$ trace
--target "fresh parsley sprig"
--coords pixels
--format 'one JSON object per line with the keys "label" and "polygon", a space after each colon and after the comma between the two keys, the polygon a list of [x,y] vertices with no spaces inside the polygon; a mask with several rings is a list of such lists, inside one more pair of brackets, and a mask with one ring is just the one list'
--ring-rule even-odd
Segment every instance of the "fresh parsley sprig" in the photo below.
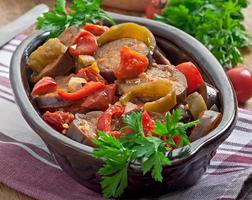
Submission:
{"label": "fresh parsley sprig", "polygon": [[[171,149],[166,146],[172,144],[175,149],[176,145],[172,138],[175,135],[180,136],[182,142],[181,146],[190,144],[185,130],[193,126],[199,122],[196,121],[185,124],[180,121],[182,118],[182,111],[178,109],[173,112],[172,116],[168,111],[165,118],[166,120],[165,124],[159,121],[155,122],[155,128],[153,131],[156,135],[149,133],[146,137],[144,133],[142,122],[142,112],[132,112],[131,114],[124,117],[124,122],[126,125],[123,129],[131,129],[131,134],[123,136],[119,139],[117,139],[107,133],[100,131],[98,133],[98,137],[94,141],[96,147],[93,152],[94,157],[103,159],[105,164],[103,166],[99,171],[101,178],[101,186],[105,197],[118,197],[122,195],[128,184],[128,168],[132,163],[136,163],[140,164],[143,175],[150,172],[153,179],[156,181],[162,182],[163,178],[162,174],[163,168],[171,163],[170,159],[165,155]],[[166,141],[161,138],[165,136],[169,139]]]}
{"label": "fresh parsley sprig", "polygon": [[50,11],[37,18],[36,27],[37,29],[41,29],[45,31],[50,31],[50,37],[56,37],[62,33],[65,29],[73,25],[77,26],[81,26],[87,23],[95,23],[98,21],[107,21],[114,24],[114,22],[105,12],[105,11],[100,8],[102,0],[74,0],[69,7],[71,12],[67,12],[65,8],[66,6],[66,0],[56,0],[55,7]]}
{"label": "fresh parsley sprig", "polygon": [[126,148],[121,144],[119,140],[104,132],[98,130],[98,138],[94,140],[96,147],[93,153],[94,157],[103,158],[105,162],[105,164],[99,171],[102,177],[101,184],[103,191],[104,197],[119,197],[123,192],[127,186],[128,182],[128,177],[127,172],[128,168],[131,158],[132,151]]}
{"label": "fresh parsley sprig", "polygon": [[215,56],[224,67],[229,68],[243,62],[243,59],[239,49],[251,45],[248,39],[249,37],[242,22],[244,18],[241,9],[247,7],[249,1],[245,0],[176,0],[170,0],[160,16],[156,16],[156,20],[173,25],[193,36],[204,44]]}
{"label": "fresh parsley sprig", "polygon": [[186,130],[194,126],[199,123],[199,120],[196,120],[185,124],[185,123],[179,121],[182,119],[182,112],[180,109],[176,109],[173,113],[172,116],[168,111],[166,114],[166,118],[165,116],[166,122],[165,124],[159,121],[156,121],[155,126],[155,128],[153,132],[157,134],[159,137],[166,136],[168,137],[167,141],[167,144],[171,145],[171,146],[176,148],[177,146],[173,138],[173,136],[180,136],[181,140],[181,144],[178,146],[184,146],[190,144],[190,142],[186,133]]}

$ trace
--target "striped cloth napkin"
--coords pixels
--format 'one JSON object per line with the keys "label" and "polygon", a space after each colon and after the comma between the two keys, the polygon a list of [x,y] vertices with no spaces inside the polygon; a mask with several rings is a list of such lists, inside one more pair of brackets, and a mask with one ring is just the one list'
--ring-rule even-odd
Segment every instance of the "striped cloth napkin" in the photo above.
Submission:
{"label": "striped cloth napkin", "polygon": [[[0,182],[5,184],[14,189],[37,199],[46,200],[60,200],[64,199],[71,200],[83,199],[88,200],[102,199],[101,195],[94,192],[80,185],[62,171],[52,156],[43,142],[26,123],[22,117],[15,103],[11,88],[9,78],[9,66],[11,57],[18,44],[24,39],[25,35],[20,35],[11,41],[0,50],[0,149]],[[238,122],[232,134],[218,149],[203,177],[199,180],[197,184],[185,190],[164,195],[160,199],[192,200],[196,199],[205,200],[217,200],[252,199],[252,195],[248,193],[252,188],[252,112],[244,109],[239,109]]]}

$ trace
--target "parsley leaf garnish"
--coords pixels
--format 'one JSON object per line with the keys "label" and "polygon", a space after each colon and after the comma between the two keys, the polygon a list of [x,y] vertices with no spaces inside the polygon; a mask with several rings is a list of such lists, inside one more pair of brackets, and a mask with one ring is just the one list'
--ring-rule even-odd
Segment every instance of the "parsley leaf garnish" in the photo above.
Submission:
{"label": "parsley leaf garnish", "polygon": [[161,121],[156,121],[155,126],[155,128],[153,132],[157,134],[158,136],[163,137],[161,136],[166,136],[168,137],[167,144],[171,145],[172,147],[176,147],[176,145],[173,139],[173,136],[180,136],[181,140],[181,144],[179,145],[183,146],[187,145],[190,143],[188,138],[186,134],[186,130],[190,128],[195,126],[200,121],[196,120],[185,124],[179,121],[182,119],[182,112],[180,109],[176,109],[175,111],[174,109],[172,116],[168,111],[166,114],[166,122],[165,124],[160,122]]}
{"label": "parsley leaf garnish", "polygon": [[50,31],[50,37],[56,37],[62,33],[65,29],[73,25],[77,26],[81,26],[87,23],[95,23],[98,21],[107,21],[114,24],[114,22],[100,7],[102,0],[74,0],[69,7],[70,7],[71,12],[68,13],[65,8],[66,4],[66,0],[56,0],[55,7],[50,11],[37,18],[36,27],[37,29],[41,29],[45,31]]}
{"label": "parsley leaf garnish", "polygon": [[[155,128],[153,132],[155,136],[151,134],[145,136],[142,123],[142,112],[133,112],[130,114],[125,116],[123,120],[126,125],[123,129],[131,129],[131,134],[123,136],[118,140],[109,134],[101,131],[98,132],[98,137],[94,141],[96,146],[93,152],[93,155],[98,158],[102,158],[104,162],[103,167],[98,171],[101,176],[101,186],[105,197],[120,197],[128,185],[128,166],[133,163],[140,165],[143,175],[150,173],[153,179],[162,183],[163,179],[162,173],[163,167],[169,165],[171,162],[166,153],[172,149],[167,147],[170,146],[177,148],[175,141],[173,141],[173,136],[179,136],[181,139],[181,146],[190,144],[185,130],[193,126],[199,122],[196,121],[185,124],[180,121],[182,118],[182,111],[178,109],[173,112],[172,116],[169,112],[165,115],[166,122],[155,121]],[[168,139],[166,140],[162,139],[165,135]]]}
{"label": "parsley leaf garnish", "polygon": [[99,131],[98,134],[98,138],[94,140],[96,147],[92,154],[96,157],[103,158],[106,164],[99,170],[99,173],[102,177],[101,184],[103,191],[104,197],[119,197],[123,192],[127,186],[128,182],[128,178],[127,173],[128,167],[130,160],[130,158],[132,151],[124,147],[120,142],[120,141],[105,132]]}
{"label": "parsley leaf garnish", "polygon": [[251,44],[248,40],[249,36],[246,32],[242,21],[244,17],[241,9],[247,7],[249,1],[245,0],[175,0],[170,0],[160,16],[156,16],[156,20],[173,25],[193,36],[204,44],[215,56],[224,67],[231,67],[243,62],[243,59],[239,49],[251,45]]}

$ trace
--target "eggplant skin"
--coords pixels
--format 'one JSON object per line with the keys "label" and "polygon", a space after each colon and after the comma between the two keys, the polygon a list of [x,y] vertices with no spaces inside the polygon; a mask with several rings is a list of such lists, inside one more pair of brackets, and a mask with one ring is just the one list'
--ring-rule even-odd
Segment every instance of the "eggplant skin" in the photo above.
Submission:
{"label": "eggplant skin", "polygon": [[58,38],[65,46],[69,47],[72,43],[73,39],[76,37],[80,30],[77,26],[72,26],[68,28],[65,31],[59,35]]}
{"label": "eggplant skin", "polygon": [[155,62],[155,63],[160,64],[167,65],[171,65],[170,61],[166,58],[164,52],[162,52],[162,50],[160,48],[156,47],[153,54],[153,58]]}
{"label": "eggplant skin", "polygon": [[177,104],[173,109],[173,110],[180,109],[182,113],[182,119],[180,121],[184,123],[188,123],[192,121],[193,121],[193,117],[188,108],[188,107],[182,104]]}
{"label": "eggplant skin", "polygon": [[65,101],[61,99],[58,95],[54,93],[50,93],[45,95],[39,96],[34,97],[33,100],[37,105],[39,109],[45,110],[58,109],[60,108],[69,106],[73,104],[75,102],[71,101]]}
{"label": "eggplant skin", "polygon": [[216,88],[209,84],[207,84],[207,105],[209,110],[213,105],[216,105],[219,109],[219,92]]}
{"label": "eggplant skin", "polygon": [[54,94],[49,94],[35,97],[34,99],[33,97],[33,101],[37,106],[41,112],[42,113],[46,112],[47,111],[53,112],[58,111],[70,112],[74,114],[75,113],[86,113],[90,111],[89,109],[82,106],[83,102],[83,100],[75,101],[65,101],[60,98],[57,94],[53,93]]}
{"label": "eggplant skin", "polygon": [[216,128],[220,121],[222,116],[222,114],[218,112],[210,110],[206,110],[200,115],[199,120],[200,122],[193,128],[191,133],[189,137],[189,140],[192,142],[196,140],[205,136],[215,128]]}
{"label": "eggplant skin", "polygon": [[71,71],[75,66],[75,62],[73,57],[72,57],[68,51],[67,51],[62,55],[61,55],[56,59],[52,62],[45,66],[41,72],[37,74],[33,74],[30,79],[31,83],[35,83],[41,79],[45,76],[49,76],[53,78],[54,78],[57,76],[64,75]]}
{"label": "eggplant skin", "polygon": [[96,133],[96,125],[99,118],[103,112],[99,111],[93,111],[86,114],[75,114],[75,118],[71,124],[66,134],[68,137],[80,143],[91,146],[94,146],[94,143],[91,141],[97,136]]}
{"label": "eggplant skin", "polygon": [[207,105],[208,110],[209,109],[214,105],[217,105],[215,106],[219,107],[219,92],[215,87],[208,83],[204,83],[199,89],[199,93],[201,94]]}

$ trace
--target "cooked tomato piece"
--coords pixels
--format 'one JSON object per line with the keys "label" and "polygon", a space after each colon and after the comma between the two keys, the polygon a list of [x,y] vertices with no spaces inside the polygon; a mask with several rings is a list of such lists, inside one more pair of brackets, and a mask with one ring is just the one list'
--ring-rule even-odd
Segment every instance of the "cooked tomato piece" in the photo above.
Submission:
{"label": "cooked tomato piece", "polygon": [[124,135],[126,135],[120,131],[110,131],[109,134],[118,139]]}
{"label": "cooked tomato piece", "polygon": [[57,84],[55,80],[53,78],[49,77],[43,77],[42,79],[37,82],[33,88],[32,92],[31,93],[32,96],[41,95],[55,91],[57,88]]}
{"label": "cooked tomato piece", "polygon": [[189,62],[184,62],[186,63],[182,63],[176,66],[177,69],[185,75],[187,81],[187,85],[188,85],[187,91],[189,94],[193,92],[197,91],[204,82],[204,81],[199,71],[195,65],[193,63]]}
{"label": "cooked tomato piece", "polygon": [[102,89],[87,97],[84,101],[82,105],[83,107],[94,110],[105,110],[110,106],[108,105],[113,104],[115,98],[116,86],[115,84],[110,84],[112,85],[106,85],[105,88]]}
{"label": "cooked tomato piece", "polygon": [[149,64],[148,58],[144,55],[135,51],[134,51],[127,47],[123,47],[120,52],[121,59],[119,68],[113,71],[115,76],[118,80],[122,80],[135,78],[140,74],[146,70]]}
{"label": "cooked tomato piece", "polygon": [[62,89],[58,90],[58,95],[64,100],[68,100],[66,101],[73,100],[78,100],[88,96],[101,89],[105,88],[105,84],[100,82],[95,82],[91,81],[91,82],[86,83],[81,89],[75,92],[70,93],[66,92],[63,90]]}
{"label": "cooked tomato piece", "polygon": [[172,137],[174,142],[175,142],[176,146],[179,147],[181,143],[181,137],[178,135],[176,135]]}
{"label": "cooked tomato piece", "polygon": [[235,91],[239,104],[243,104],[249,99],[252,97],[252,73],[248,69],[241,67],[237,68],[236,68],[228,70],[227,73],[228,76],[231,81]]}
{"label": "cooked tomato piece", "polygon": [[75,58],[79,56],[80,55],[93,55],[96,51],[98,46],[97,43],[95,36],[91,33],[87,31],[83,30],[82,29],[78,35],[77,35],[72,44],[69,48],[69,51],[71,55]]}
{"label": "cooked tomato piece", "polygon": [[60,132],[61,132],[67,128],[70,123],[74,120],[74,115],[72,113],[60,111],[52,112],[46,111],[48,112],[44,113],[42,117],[46,123],[48,123],[51,127]]}
{"label": "cooked tomato piece", "polygon": [[144,135],[147,136],[151,133],[153,135],[152,131],[154,130],[154,125],[155,127],[154,119],[153,121],[147,111],[144,111],[142,115],[142,124],[144,132]]}
{"label": "cooked tomato piece", "polygon": [[86,24],[85,24],[83,28],[88,31],[95,35],[95,36],[99,36],[105,32],[109,30],[109,27],[100,25],[97,25],[88,23]]}
{"label": "cooked tomato piece", "polygon": [[104,132],[110,133],[112,131],[111,128],[112,118],[115,117],[120,117],[124,112],[124,107],[120,105],[111,105],[100,117],[98,120],[97,125],[97,130],[106,131]]}
{"label": "cooked tomato piece", "polygon": [[79,71],[76,75],[78,77],[83,78],[88,82],[92,81],[97,82],[107,83],[106,82],[106,80],[98,73],[92,68],[90,67],[86,67],[88,68],[84,68],[80,70]]}

